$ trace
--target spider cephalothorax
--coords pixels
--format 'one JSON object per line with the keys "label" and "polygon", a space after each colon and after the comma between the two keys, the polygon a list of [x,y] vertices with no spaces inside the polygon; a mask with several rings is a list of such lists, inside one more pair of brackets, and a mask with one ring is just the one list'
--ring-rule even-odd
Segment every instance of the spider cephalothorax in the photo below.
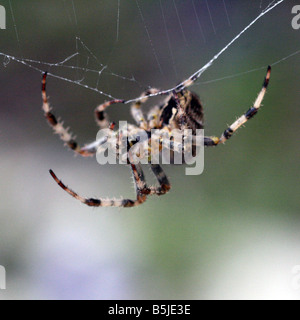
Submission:
{"label": "spider cephalothorax", "polygon": [[[156,89],[151,89],[142,94],[140,98],[132,105],[131,110],[132,115],[138,126],[130,125],[128,130],[129,134],[143,129],[147,134],[147,139],[151,141],[151,130],[155,129],[159,129],[171,135],[173,129],[184,130],[189,128],[195,136],[197,129],[203,129],[203,108],[198,96],[187,89],[187,87],[191,86],[197,78],[192,77],[184,82],[171,93],[169,93],[163,104],[153,107],[148,114],[147,119],[145,118],[141,109],[142,104],[148,100],[149,96],[159,94],[166,94]],[[151,164],[151,168],[159,183],[159,186],[147,186],[141,165],[133,163],[131,160],[130,148],[138,141],[129,141],[126,156],[128,164],[130,164],[136,188],[137,197],[135,200],[125,199],[116,200],[102,199],[88,199],[82,197],[70,189],[61,181],[57,177],[51,169],[50,171],[51,175],[61,188],[62,188],[72,196],[88,206],[97,207],[133,207],[141,204],[145,202],[148,195],[164,195],[172,188],[168,179],[160,165],[156,164]],[[82,156],[87,157],[95,155],[98,149],[103,141],[96,141],[81,148],[69,132],[64,127],[62,122],[58,121],[52,112],[47,98],[46,89],[46,83],[47,73],[44,73],[42,84],[43,108],[46,119],[57,135],[76,153]],[[221,138],[213,137],[204,137],[204,145],[208,147],[225,143],[237,130],[257,113],[260,107],[266,92],[268,86],[271,73],[271,67],[268,67],[267,75],[262,88],[253,106],[244,114],[240,117],[229,127],[224,132]],[[97,107],[95,111],[96,120],[100,128],[107,128],[114,132],[115,124],[109,124],[105,111],[109,106],[119,103],[127,103],[123,100],[113,100],[104,103]],[[184,145],[169,144],[170,152],[176,152],[183,153]],[[120,139],[121,130],[116,133]],[[158,143],[164,144],[163,138]]]}
{"label": "spider cephalothorax", "polygon": [[186,90],[181,90],[180,92],[172,94],[164,105],[161,106],[161,112],[160,121],[162,125],[170,126],[173,128],[179,129],[181,130],[185,128],[192,129],[194,136],[197,129],[203,129],[203,108],[200,100],[198,96],[194,93],[190,91]]}

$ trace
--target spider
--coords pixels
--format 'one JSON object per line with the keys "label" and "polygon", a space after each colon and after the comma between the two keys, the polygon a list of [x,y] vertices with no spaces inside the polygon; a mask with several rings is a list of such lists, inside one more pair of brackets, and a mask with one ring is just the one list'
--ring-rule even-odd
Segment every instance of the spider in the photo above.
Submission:
{"label": "spider", "polygon": [[[150,110],[147,120],[144,116],[141,107],[148,100],[150,95],[157,94],[165,94],[154,88],[144,92],[138,101],[132,104],[131,111],[133,117],[137,124],[136,126],[132,125],[128,126],[128,131],[144,129],[148,134],[149,140],[151,140],[151,129],[163,129],[169,132],[173,129],[191,129],[194,135],[196,130],[204,128],[203,121],[203,108],[199,97],[194,93],[186,89],[190,86],[198,79],[195,76],[188,79],[180,85],[171,93],[170,92],[164,102],[160,105],[155,106]],[[151,164],[151,168],[160,186],[147,186],[141,165],[132,163],[130,154],[128,154],[128,164],[130,165],[135,184],[136,200],[124,199],[101,199],[85,198],[73,191],[57,178],[54,172],[50,169],[50,174],[59,186],[73,197],[89,207],[122,207],[126,208],[133,207],[143,204],[149,195],[155,195],[159,196],[164,195],[170,191],[171,187],[169,180],[160,165]],[[48,100],[46,90],[46,83],[47,73],[43,74],[42,85],[43,111],[48,122],[53,129],[54,133],[59,135],[62,141],[72,150],[76,153],[84,157],[89,157],[95,155],[101,142],[97,141],[84,147],[80,147],[68,130],[64,127],[62,122],[58,120],[52,112]],[[204,145],[208,147],[224,144],[237,130],[249,120],[254,117],[260,108],[269,83],[271,72],[271,67],[269,66],[267,72],[262,88],[256,100],[251,108],[226,129],[220,138],[216,137],[204,137]],[[114,104],[125,104],[126,100],[112,100],[99,105],[95,110],[95,116],[97,124],[102,128],[108,128],[113,131],[115,127],[113,123],[109,124],[105,110]],[[173,144],[173,151],[177,151],[181,152],[184,150],[177,150]]]}

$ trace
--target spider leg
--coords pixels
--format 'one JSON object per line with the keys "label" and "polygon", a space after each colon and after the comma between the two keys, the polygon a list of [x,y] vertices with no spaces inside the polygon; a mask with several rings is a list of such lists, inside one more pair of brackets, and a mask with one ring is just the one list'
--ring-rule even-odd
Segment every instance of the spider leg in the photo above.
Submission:
{"label": "spider leg", "polygon": [[132,116],[136,122],[139,127],[144,130],[147,130],[148,126],[147,122],[145,118],[141,108],[142,104],[146,103],[149,95],[158,93],[159,91],[158,89],[152,88],[142,93],[141,97],[142,99],[131,105],[131,112]]}
{"label": "spider leg", "polygon": [[149,112],[147,117],[148,123],[148,127],[151,129],[153,129],[161,127],[160,122],[160,118],[161,108],[158,106],[154,106]]}
{"label": "spider leg", "polygon": [[123,103],[125,103],[125,101],[116,99],[117,100],[112,100],[104,103],[98,106],[95,110],[95,116],[96,122],[101,129],[104,129],[109,127],[109,124],[108,117],[105,111],[107,108],[114,104]]}
{"label": "spider leg", "polygon": [[[90,153],[95,154],[98,152],[104,152],[106,149],[106,147],[102,147],[102,145],[108,142],[110,138],[110,137],[109,133],[108,135],[104,137],[86,145],[83,148],[82,146],[82,151],[86,151]],[[111,123],[107,129],[111,130],[113,132],[115,127],[115,123]]]}
{"label": "spider leg", "polygon": [[162,102],[162,104],[152,107],[148,113],[147,118],[148,126],[148,130],[162,128],[163,124],[162,120],[161,119],[161,114],[163,109],[169,102],[172,96],[172,94],[169,94],[166,98],[164,102]]}
{"label": "spider leg", "polygon": [[81,148],[69,132],[63,125],[63,123],[58,120],[57,119],[55,115],[51,112],[52,109],[48,101],[46,90],[46,84],[47,73],[44,73],[42,81],[42,90],[43,106],[43,110],[46,118],[49,124],[52,128],[54,132],[54,133],[59,135],[61,140],[66,143],[68,147],[76,153],[84,157],[94,156],[94,152]]}
{"label": "spider leg", "polygon": [[267,72],[267,74],[264,81],[263,86],[253,106],[243,115],[236,120],[230,127],[226,129],[221,138],[215,137],[204,137],[204,145],[208,147],[216,146],[220,144],[224,144],[227,140],[231,138],[234,133],[243,125],[249,120],[253,118],[256,115],[260,108],[268,87],[270,79],[271,73],[271,68],[269,65]]}
{"label": "spider leg", "polygon": [[152,194],[160,196],[163,195],[164,195],[170,191],[171,189],[171,185],[166,175],[160,165],[153,165],[152,163],[151,168],[158,181],[160,185],[159,187],[150,187],[151,193],[149,194],[154,195]]}
{"label": "spider leg", "polygon": [[140,166],[141,165],[137,165],[131,164],[131,167],[136,189],[137,198],[136,200],[124,199],[103,199],[85,198],[81,196],[75,192],[65,185],[62,181],[58,179],[54,172],[50,169],[50,174],[59,186],[70,195],[84,204],[90,207],[121,207],[128,208],[137,206],[142,204],[146,201],[147,197],[150,193],[150,190],[146,186],[144,175]]}
{"label": "spider leg", "polygon": [[[175,141],[170,141],[162,140],[161,143],[162,147],[174,152],[182,153],[184,152],[184,148],[183,144]],[[219,140],[221,140],[217,137],[209,137],[205,136],[204,138],[203,136],[204,142],[204,146],[207,147],[217,146],[219,144]],[[196,136],[194,136],[192,146],[195,147],[197,146],[196,140]]]}
{"label": "spider leg", "polygon": [[243,115],[239,118],[227,129],[225,131],[221,137],[218,143],[218,144],[222,144],[226,142],[237,130],[249,120],[253,118],[257,113],[260,108],[268,87],[270,79],[271,73],[271,68],[269,65],[268,69],[262,89],[259,94],[253,106]]}
{"label": "spider leg", "polygon": [[181,84],[179,85],[175,88],[175,92],[180,92],[180,91],[185,89],[191,86],[197,81],[199,77],[198,75],[195,75],[191,77],[186,80]]}

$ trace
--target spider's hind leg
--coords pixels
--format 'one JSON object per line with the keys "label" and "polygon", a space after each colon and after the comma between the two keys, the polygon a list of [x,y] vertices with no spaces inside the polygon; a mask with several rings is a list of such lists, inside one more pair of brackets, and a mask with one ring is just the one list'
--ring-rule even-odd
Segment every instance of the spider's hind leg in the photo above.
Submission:
{"label": "spider's hind leg", "polygon": [[131,168],[136,188],[137,200],[123,199],[103,199],[85,198],[79,195],[68,187],[60,180],[57,177],[54,172],[50,169],[50,174],[59,186],[73,197],[89,207],[120,207],[129,208],[137,206],[142,204],[146,201],[148,193],[149,195],[151,190],[147,188],[145,180],[144,175],[140,166],[141,165],[137,165],[131,164]]}
{"label": "spider's hind leg", "polygon": [[159,196],[164,195],[170,191],[171,189],[171,185],[166,175],[160,165],[155,165],[153,164],[152,163],[151,168],[158,181],[160,185],[159,187],[150,187],[151,193]]}

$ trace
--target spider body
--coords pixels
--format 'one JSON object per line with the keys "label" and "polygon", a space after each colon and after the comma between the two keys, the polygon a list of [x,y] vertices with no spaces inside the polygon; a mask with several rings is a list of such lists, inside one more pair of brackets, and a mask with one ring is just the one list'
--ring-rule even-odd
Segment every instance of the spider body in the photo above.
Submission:
{"label": "spider body", "polygon": [[[133,136],[137,136],[140,130],[146,132],[150,149],[153,138],[151,130],[158,129],[170,135],[173,129],[185,130],[190,128],[195,136],[197,129],[203,129],[204,125],[204,114],[202,105],[198,96],[194,93],[188,90],[187,87],[191,86],[197,78],[193,77],[188,79],[174,91],[167,96],[164,102],[160,105],[152,107],[146,120],[141,108],[151,95],[162,94],[158,89],[151,89],[143,93],[138,101],[131,106],[131,113],[137,125],[129,125],[126,133],[128,137],[126,159],[131,168],[137,196],[135,200],[125,199],[101,199],[85,198],[70,189],[61,181],[57,177],[51,169],[50,174],[59,186],[73,197],[90,207],[133,207],[144,203],[149,195],[155,195],[160,196],[165,194],[170,191],[171,187],[169,180],[159,164],[151,164],[151,169],[158,181],[159,186],[148,186],[146,182],[145,178],[141,165],[133,163],[132,158],[131,150],[140,140],[129,137]],[[54,133],[58,134],[63,142],[77,154],[86,157],[95,155],[103,143],[107,142],[109,138],[96,141],[81,148],[73,137],[52,112],[48,100],[46,92],[46,83],[47,73],[44,73],[42,83],[43,111],[49,124],[53,129]],[[260,107],[268,87],[271,73],[271,67],[268,67],[267,74],[261,90],[252,107],[235,121],[231,126],[226,129],[220,138],[216,137],[204,137],[204,145],[208,147],[224,144],[239,128],[256,115]],[[114,124],[109,124],[105,110],[113,104],[126,104],[125,100],[113,100],[104,103],[97,107],[95,111],[95,115],[96,121],[100,128],[107,128],[114,132]],[[184,150],[184,145],[168,144],[168,147],[172,153],[178,152],[182,154]],[[115,133],[119,142],[122,138],[123,132],[119,130]],[[164,139],[158,141],[160,149],[164,144]],[[117,147],[117,156],[120,157],[120,151]]]}
{"label": "spider body", "polygon": [[164,126],[169,126],[174,129],[192,129],[194,135],[196,135],[196,129],[204,129],[203,118],[204,118],[203,109],[201,102],[198,96],[194,93],[188,90],[181,90],[180,92],[172,94],[169,99],[165,104],[160,107],[161,108],[160,123]]}

